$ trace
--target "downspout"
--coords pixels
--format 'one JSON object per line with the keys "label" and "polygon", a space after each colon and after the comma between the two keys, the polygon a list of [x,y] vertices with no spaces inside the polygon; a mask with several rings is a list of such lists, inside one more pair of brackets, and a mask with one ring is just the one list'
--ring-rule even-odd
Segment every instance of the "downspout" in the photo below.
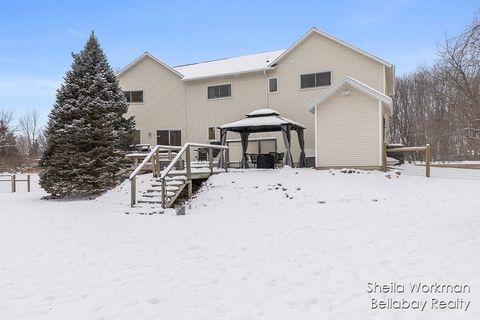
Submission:
{"label": "downspout", "polygon": [[266,106],[264,107],[269,108],[269,101],[268,88],[269,90],[268,85],[268,78],[266,70],[263,70],[263,72],[265,76],[265,100]]}

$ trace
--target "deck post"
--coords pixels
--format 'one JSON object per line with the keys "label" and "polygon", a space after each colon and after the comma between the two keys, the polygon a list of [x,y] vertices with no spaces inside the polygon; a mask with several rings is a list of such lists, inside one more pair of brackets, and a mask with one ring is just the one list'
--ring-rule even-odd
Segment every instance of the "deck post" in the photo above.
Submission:
{"label": "deck post", "polygon": [[213,149],[211,146],[208,150],[209,166],[210,170],[210,174],[213,175]]}
{"label": "deck post", "polygon": [[431,159],[430,148],[430,144],[426,144],[425,151],[425,161],[426,173],[426,177],[430,177],[430,163]]}
{"label": "deck post", "polygon": [[159,155],[159,151],[157,148],[155,155],[156,162],[155,165],[156,170],[154,171],[156,171],[156,175],[157,176],[154,176],[158,178],[160,174],[160,162]]}
{"label": "deck post", "polygon": [[27,176],[27,191],[30,192],[31,188],[31,181],[29,173]]}
{"label": "deck post", "polygon": [[186,150],[186,172],[188,188],[188,197],[190,198],[192,195],[192,189],[191,170],[191,163],[190,161],[191,157],[190,150],[190,146],[188,146]]}
{"label": "deck post", "polygon": [[165,179],[164,177],[161,181],[161,195],[162,207],[164,210],[167,206],[166,205],[166,184]]}
{"label": "deck post", "polygon": [[136,203],[136,176],[134,176],[131,180],[130,178],[131,192],[131,207],[134,207]]}
{"label": "deck post", "polygon": [[225,172],[228,172],[229,158],[229,149],[223,149],[225,161],[224,165],[225,169]]}
{"label": "deck post", "polygon": [[168,153],[168,160],[171,161],[172,159],[172,152],[169,148]]}
{"label": "deck post", "polygon": [[16,175],[12,175],[11,177],[12,185],[12,193],[16,192]]}

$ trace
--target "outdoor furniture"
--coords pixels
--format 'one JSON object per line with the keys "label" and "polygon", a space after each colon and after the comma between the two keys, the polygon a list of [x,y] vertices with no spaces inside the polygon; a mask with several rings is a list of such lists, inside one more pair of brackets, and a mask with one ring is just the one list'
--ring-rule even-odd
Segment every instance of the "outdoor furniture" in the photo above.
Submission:
{"label": "outdoor furniture", "polygon": [[272,152],[269,153],[274,157],[275,165],[277,168],[282,165],[283,165],[284,153]]}
{"label": "outdoor furniture", "polygon": [[208,149],[206,148],[199,148],[197,149],[198,155],[198,161],[207,161],[208,159]]}
{"label": "outdoor furniture", "polygon": [[[279,113],[272,109],[266,108],[253,111],[247,114],[246,118],[220,126],[220,140],[222,145],[226,144],[228,131],[238,133],[241,139],[242,153],[241,168],[248,168],[247,150],[249,140],[248,138],[251,133],[273,132],[278,131],[282,133],[285,146],[285,164],[294,167],[294,163],[291,151],[291,130],[297,133],[300,150],[300,155],[298,163],[300,167],[305,167],[306,162],[304,148],[304,134],[305,126],[287,118],[281,117]],[[218,164],[220,169],[229,164],[225,160],[223,152],[220,156]],[[259,161],[257,157],[257,167]]]}
{"label": "outdoor furniture", "polygon": [[259,154],[257,157],[257,168],[262,169],[274,169],[275,167],[275,156],[271,154]]}
{"label": "outdoor furniture", "polygon": [[257,162],[258,154],[257,154],[252,153],[248,154],[250,158],[252,164],[255,168],[257,166]]}

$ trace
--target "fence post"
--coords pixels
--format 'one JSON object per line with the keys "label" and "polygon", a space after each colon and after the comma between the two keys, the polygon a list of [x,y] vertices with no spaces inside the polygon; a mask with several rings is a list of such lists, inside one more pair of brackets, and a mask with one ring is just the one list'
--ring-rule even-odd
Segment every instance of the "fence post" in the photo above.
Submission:
{"label": "fence post", "polygon": [[430,148],[430,144],[426,144],[425,151],[425,161],[426,173],[426,177],[430,177],[430,165],[431,157]]}
{"label": "fence post", "polygon": [[27,178],[27,191],[30,192],[31,188],[31,183],[30,176],[28,173]]}
{"label": "fence post", "polygon": [[211,175],[213,175],[213,149],[211,146],[208,150],[209,166]]}
{"label": "fence post", "polygon": [[136,203],[136,176],[135,176],[130,180],[131,188],[131,207],[134,207]]}
{"label": "fence post", "polygon": [[16,175],[12,175],[11,177],[12,185],[12,193],[16,192]]}

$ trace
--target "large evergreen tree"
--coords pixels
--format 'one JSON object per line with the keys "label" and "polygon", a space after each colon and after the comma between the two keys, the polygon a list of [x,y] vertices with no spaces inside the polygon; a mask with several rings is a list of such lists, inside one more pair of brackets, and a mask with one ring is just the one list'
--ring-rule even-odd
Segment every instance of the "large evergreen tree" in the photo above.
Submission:
{"label": "large evergreen tree", "polygon": [[70,71],[67,72],[62,85],[57,92],[56,101],[50,114],[46,132],[46,147],[40,162],[42,170],[40,174],[40,186],[50,194],[57,197],[70,196],[86,196],[95,195],[111,188],[117,183],[116,174],[121,167],[124,157],[129,138],[134,127],[133,118],[127,119],[123,117],[128,107],[125,97],[120,88],[115,75],[96,37],[92,32],[83,50],[77,54],[72,54],[74,60]]}

